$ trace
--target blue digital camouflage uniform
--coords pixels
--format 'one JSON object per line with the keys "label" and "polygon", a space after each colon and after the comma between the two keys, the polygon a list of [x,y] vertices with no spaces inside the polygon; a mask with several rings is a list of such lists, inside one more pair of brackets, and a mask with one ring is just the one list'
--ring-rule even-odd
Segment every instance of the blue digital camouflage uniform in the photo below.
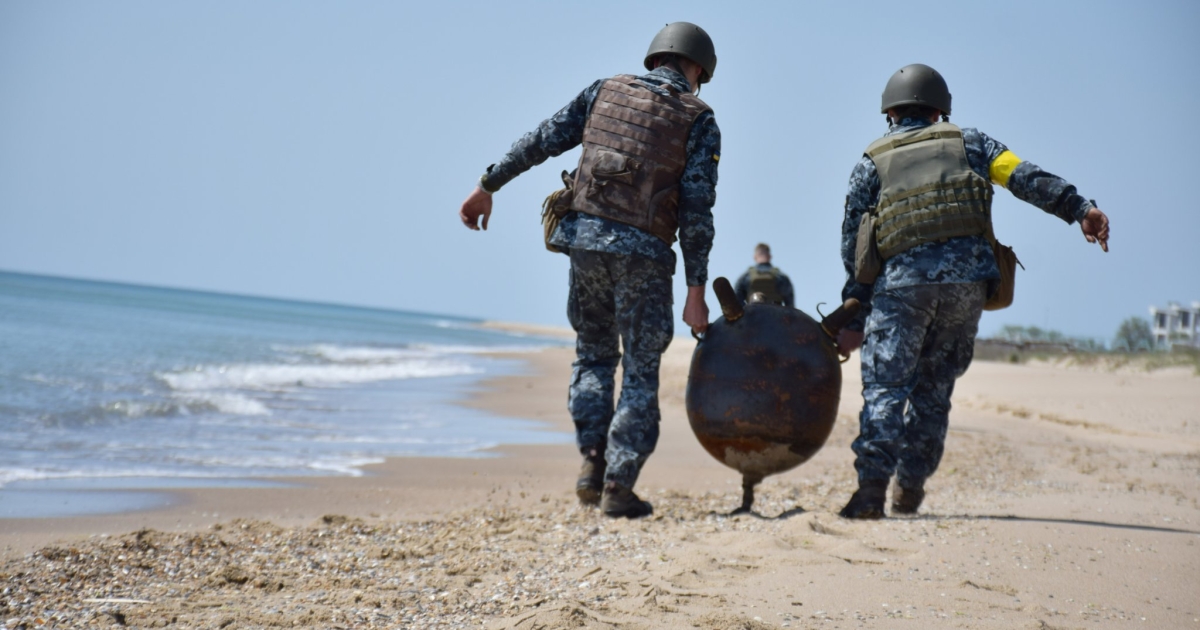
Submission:
{"label": "blue digital camouflage uniform", "polygon": [[[853,444],[860,482],[889,479],[894,472],[903,487],[918,487],[935,471],[941,459],[955,380],[965,373],[973,357],[974,340],[986,295],[1000,275],[988,242],[984,236],[961,237],[918,245],[887,260],[873,286],[854,281],[854,264],[857,230],[863,214],[877,205],[881,185],[874,163],[864,155],[851,174],[842,229],[842,259],[848,275],[842,298],[857,297],[864,305],[862,313],[847,329],[865,332],[861,355],[864,404],[860,417],[860,434]],[[1029,162],[1020,162],[1003,183],[1014,196],[1070,223],[1081,220],[1094,205],[1076,193],[1075,186]],[[991,164],[1009,149],[974,128],[961,129],[968,162],[974,171],[992,181]],[[932,124],[926,120],[905,119],[889,128],[888,135],[914,130]]]}
{"label": "blue digital camouflage uniform", "polygon": [[[645,461],[655,447],[659,433],[660,414],[658,404],[659,362],[673,335],[671,278],[677,262],[670,246],[648,232],[626,224],[573,211],[562,219],[550,242],[569,251],[571,269],[568,317],[577,334],[576,353],[568,401],[581,454],[595,449],[605,452],[607,467],[604,479],[632,488]],[[687,159],[680,187],[678,235],[688,286],[703,286],[707,281],[707,264],[714,234],[712,211],[715,200],[721,135],[712,112],[705,112],[694,123],[687,142]],[[489,168],[485,178],[486,189],[493,192],[524,171],[581,144],[585,125],[603,80],[598,80],[531,132],[519,139],[501,161]],[[640,82],[664,95],[670,93],[659,85],[670,84],[683,93],[691,91],[685,76],[662,66],[638,78]],[[614,377],[624,346],[622,393],[614,408]]]}
{"label": "blue digital camouflage uniform", "polygon": [[[791,282],[787,275],[780,272],[776,280],[776,289],[784,300],[786,306],[794,307],[794,290]],[[748,299],[750,281],[749,270],[740,276],[734,286],[735,293],[739,300],[745,303]],[[760,272],[766,273],[770,271],[773,267],[770,263],[759,263],[754,266]]]}
{"label": "blue digital camouflage uniform", "polygon": [[[578,445],[584,453],[594,448],[604,452],[607,465],[605,479],[632,487],[642,466],[658,441],[660,415],[658,403],[659,368],[661,356],[673,337],[671,272],[658,262],[634,255],[572,249],[568,317],[577,334],[577,358],[573,367],[568,406],[576,427]],[[622,358],[622,344],[624,355],[621,399],[614,412],[614,380],[617,364]]]}

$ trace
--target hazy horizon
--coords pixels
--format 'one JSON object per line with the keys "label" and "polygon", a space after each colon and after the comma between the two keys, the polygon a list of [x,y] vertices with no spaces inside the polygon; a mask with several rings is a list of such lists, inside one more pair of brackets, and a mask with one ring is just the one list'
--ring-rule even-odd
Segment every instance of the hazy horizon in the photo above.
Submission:
{"label": "hazy horizon", "polygon": [[[408,309],[322,300],[281,297],[254,294],[140,283],[136,283],[78,277],[42,274],[0,269],[0,274],[22,275],[68,281],[93,283],[154,290],[159,290],[274,301],[290,303],[385,312],[391,313],[453,319],[479,323],[490,322],[509,324],[530,324],[531,322],[503,320],[414,309]],[[1106,349],[1110,349],[1116,333],[1105,336],[1078,335],[1068,330],[1046,329],[1042,332],[1059,332],[1072,339],[1091,339],[1103,342]],[[1016,324],[1005,324],[986,334],[980,333],[979,338],[989,338],[1001,336],[1005,327],[1028,328],[1040,328],[1035,324],[1024,325]],[[711,319],[715,320],[721,316],[713,296]],[[681,328],[676,330],[676,337],[687,336],[687,331]],[[564,323],[560,327],[569,331],[569,325]],[[1150,317],[1139,316],[1149,324]],[[1178,303],[1189,307],[1191,303]],[[815,313],[810,313],[815,317],[820,317]]]}
{"label": "hazy horizon", "polygon": [[[1108,341],[1128,316],[1147,317],[1149,307],[1200,300],[1199,256],[1192,242],[1200,224],[1190,193],[1190,149],[1200,138],[1190,119],[1200,108],[1200,4],[1176,0],[1149,3],[1016,1],[1000,6],[964,2],[904,13],[883,2],[732,5],[714,2],[585,5],[530,1],[519,5],[280,2],[236,3],[0,3],[0,174],[0,269],[25,273],[566,327],[567,258],[543,250],[539,204],[578,159],[578,149],[526,173],[497,194],[489,232],[467,232],[456,211],[485,167],[501,158],[512,143],[597,78],[639,70],[649,38],[666,22],[688,19],[705,27],[715,40],[720,63],[701,96],[713,107],[724,138],[709,278],[736,277],[750,265],[753,244],[766,240],[795,285],[797,306],[814,315],[817,303],[836,304],[844,278],[837,246],[848,175],[864,147],[886,129],[878,108],[882,86],[895,69],[917,61],[935,66],[950,81],[956,124],[979,129],[1093,197],[1112,219],[1111,253],[1086,243],[1078,230],[997,190],[996,233],[1021,259],[1013,308],[983,315],[980,334],[988,337],[1005,325],[1034,326]],[[681,262],[675,276],[676,328],[680,332],[684,288]]]}

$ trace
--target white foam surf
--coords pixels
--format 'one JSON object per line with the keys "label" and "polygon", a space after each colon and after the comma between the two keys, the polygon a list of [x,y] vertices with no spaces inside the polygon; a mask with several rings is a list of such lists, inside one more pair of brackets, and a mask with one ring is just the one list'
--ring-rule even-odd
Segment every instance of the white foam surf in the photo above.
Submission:
{"label": "white foam surf", "polygon": [[325,387],[391,380],[444,377],[482,373],[481,369],[465,363],[453,361],[420,359],[395,362],[371,363],[299,364],[294,365],[274,364],[240,364],[198,367],[190,371],[157,374],[158,378],[175,391],[192,392],[222,390],[274,391],[299,387]]}
{"label": "white foam surf", "polygon": [[210,408],[225,414],[247,416],[264,416],[271,415],[270,409],[266,405],[259,401],[244,395],[232,392],[198,392],[194,391],[184,393],[180,395],[189,408],[196,406],[203,408]]}
{"label": "white foam surf", "polygon": [[418,359],[430,359],[438,357],[439,353],[432,349],[393,348],[373,347],[341,346],[330,344],[318,344],[310,346],[302,347],[297,349],[301,354],[317,357],[327,361],[338,363],[392,363],[402,361]]}

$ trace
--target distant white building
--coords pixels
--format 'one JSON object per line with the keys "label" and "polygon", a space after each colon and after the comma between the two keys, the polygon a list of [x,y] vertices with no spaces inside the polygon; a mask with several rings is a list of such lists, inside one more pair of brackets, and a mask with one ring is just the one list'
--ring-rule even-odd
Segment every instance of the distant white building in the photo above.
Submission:
{"label": "distant white building", "polygon": [[1200,302],[1193,302],[1189,308],[1170,301],[1164,310],[1154,306],[1149,307],[1151,318],[1151,326],[1157,347],[1168,349],[1173,346],[1178,345],[1200,348],[1200,306]]}

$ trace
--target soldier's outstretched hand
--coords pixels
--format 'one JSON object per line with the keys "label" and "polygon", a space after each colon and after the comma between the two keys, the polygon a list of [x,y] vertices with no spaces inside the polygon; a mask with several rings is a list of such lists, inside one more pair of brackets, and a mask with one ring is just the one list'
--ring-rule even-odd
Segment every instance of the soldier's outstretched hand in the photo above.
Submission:
{"label": "soldier's outstretched hand", "polygon": [[476,187],[462,204],[460,211],[460,219],[465,226],[472,230],[480,230],[479,219],[482,216],[482,229],[486,231],[492,208],[492,195],[491,195]]}
{"label": "soldier's outstretched hand", "polygon": [[1090,243],[1098,243],[1104,252],[1108,252],[1109,224],[1107,216],[1097,208],[1093,207],[1079,224],[1086,240]]}

